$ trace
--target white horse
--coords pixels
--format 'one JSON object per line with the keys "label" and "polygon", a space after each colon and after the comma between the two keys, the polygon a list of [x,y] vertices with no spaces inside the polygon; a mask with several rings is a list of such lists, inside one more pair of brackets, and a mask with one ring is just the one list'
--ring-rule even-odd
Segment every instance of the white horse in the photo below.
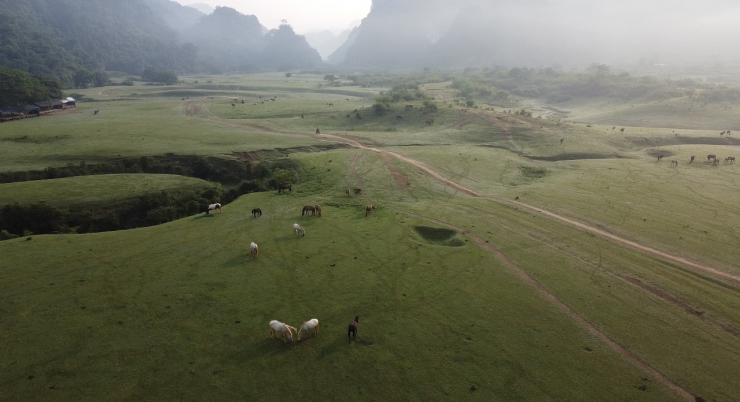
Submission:
{"label": "white horse", "polygon": [[298,334],[298,341],[305,339],[313,332],[314,336],[319,334],[319,323],[318,319],[311,319],[311,320],[304,322]]}
{"label": "white horse", "polygon": [[270,330],[270,338],[274,338],[276,336],[280,337],[284,342],[288,341],[293,342],[293,334],[297,333],[295,328],[283,323],[276,320],[272,320],[269,324]]}
{"label": "white horse", "polygon": [[211,213],[209,212],[218,209],[221,214],[222,210],[222,206],[220,203],[216,203],[214,204],[210,204],[207,209],[206,214],[207,214]]}
{"label": "white horse", "polygon": [[305,231],[299,224],[295,223],[294,223],[293,227],[294,229],[294,233],[299,233],[303,236],[305,236]]}
{"label": "white horse", "polygon": [[250,247],[250,256],[251,256],[256,259],[257,258],[258,258],[259,251],[258,250],[258,246],[255,242],[251,242]]}

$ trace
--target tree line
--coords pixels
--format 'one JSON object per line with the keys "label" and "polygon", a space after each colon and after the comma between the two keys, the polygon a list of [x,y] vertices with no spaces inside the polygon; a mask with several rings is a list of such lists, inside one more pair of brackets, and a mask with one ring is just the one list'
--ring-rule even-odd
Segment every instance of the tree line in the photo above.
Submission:
{"label": "tree line", "polygon": [[127,229],[160,224],[203,212],[208,204],[217,202],[228,204],[244,194],[274,190],[282,183],[294,183],[299,165],[287,159],[256,163],[207,157],[166,155],[154,157],[128,158],[101,164],[88,164],[82,162],[61,167],[51,167],[37,171],[0,173],[0,183],[103,174],[130,173],[175,174],[208,180],[212,185],[190,187],[144,194],[136,197],[103,204],[83,203],[65,208],[56,207],[42,202],[27,205],[9,204],[0,209],[0,240],[35,234],[66,233],[86,233]]}

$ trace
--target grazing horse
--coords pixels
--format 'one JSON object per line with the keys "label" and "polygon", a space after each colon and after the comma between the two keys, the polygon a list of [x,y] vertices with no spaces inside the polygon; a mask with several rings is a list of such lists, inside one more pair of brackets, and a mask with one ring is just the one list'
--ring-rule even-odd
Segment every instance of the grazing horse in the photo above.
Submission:
{"label": "grazing horse", "polygon": [[351,339],[356,339],[357,330],[358,328],[359,316],[356,316],[353,322],[349,324],[348,331],[348,342],[351,342]]}
{"label": "grazing horse", "polygon": [[314,318],[303,323],[298,333],[298,341],[305,339],[313,332],[313,336],[318,335],[319,331],[319,320]]}
{"label": "grazing horse", "polygon": [[300,233],[304,238],[305,236],[305,231],[299,224],[295,223],[294,224],[293,226],[295,234]]}
{"label": "grazing horse", "polygon": [[695,157],[696,156],[692,155],[691,154],[690,161],[689,163],[693,163],[694,159],[695,161]]}
{"label": "grazing horse", "polygon": [[367,217],[370,213],[372,210],[372,205],[367,205],[365,209],[365,216]]}
{"label": "grazing horse", "polygon": [[624,133],[625,129],[626,128],[621,128],[620,132],[623,133]]}
{"label": "grazing horse", "polygon": [[678,166],[678,161],[676,160],[671,160],[671,166]]}
{"label": "grazing horse", "polygon": [[295,328],[283,323],[276,320],[269,321],[270,333],[269,338],[273,338],[278,335],[284,342],[288,341],[293,342],[293,334],[297,335],[297,331]]}
{"label": "grazing horse", "polygon": [[284,193],[285,190],[292,192],[292,184],[290,183],[280,183],[278,187],[278,193]]}
{"label": "grazing horse", "polygon": [[359,188],[355,188],[354,190],[354,194],[357,195],[361,195],[363,193],[363,189]]}
{"label": "grazing horse", "polygon": [[657,157],[657,160],[659,163],[664,156],[663,154],[659,154]]}
{"label": "grazing horse", "polygon": [[256,259],[257,258],[258,258],[259,251],[258,250],[258,246],[255,242],[251,242],[250,247],[250,256]]}
{"label": "grazing horse", "polygon": [[348,197],[352,196],[351,195],[350,193],[350,189],[348,188],[346,188],[345,192]]}
{"label": "grazing horse", "polygon": [[220,203],[216,203],[214,204],[210,204],[207,208],[206,213],[207,215],[210,214],[210,211],[214,211],[214,210],[218,209],[221,214],[222,210],[222,206]]}
{"label": "grazing horse", "polygon": [[315,207],[310,205],[305,205],[303,208],[302,212],[302,216],[304,215],[308,215],[309,211],[310,213],[311,211],[312,215],[315,215]]}
{"label": "grazing horse", "polygon": [[322,209],[320,205],[321,204],[318,204],[314,206],[315,210],[315,211],[319,218],[322,214]]}
{"label": "grazing horse", "polygon": [[734,156],[730,156],[725,159],[725,163],[734,163],[735,159],[735,157]]}
{"label": "grazing horse", "polygon": [[710,160],[715,160],[715,161],[717,160],[717,156],[713,154],[709,154],[708,156],[707,154],[707,162],[712,161]]}
{"label": "grazing horse", "polygon": [[262,214],[262,212],[260,208],[256,208],[251,211],[253,217],[261,216]]}

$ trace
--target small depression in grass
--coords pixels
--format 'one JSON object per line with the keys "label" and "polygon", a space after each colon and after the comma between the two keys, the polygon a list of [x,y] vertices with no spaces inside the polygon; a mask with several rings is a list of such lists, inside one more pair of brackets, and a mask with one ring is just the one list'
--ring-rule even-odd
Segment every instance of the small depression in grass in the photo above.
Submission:
{"label": "small depression in grass", "polygon": [[424,226],[415,226],[414,229],[419,236],[426,242],[430,244],[451,247],[461,247],[465,245],[464,241],[458,237],[458,232],[449,229]]}

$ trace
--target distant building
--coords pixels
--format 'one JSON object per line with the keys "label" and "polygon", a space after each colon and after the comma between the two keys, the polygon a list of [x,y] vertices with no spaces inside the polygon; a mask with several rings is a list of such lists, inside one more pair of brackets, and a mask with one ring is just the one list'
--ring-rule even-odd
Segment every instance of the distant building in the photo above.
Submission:
{"label": "distant building", "polygon": [[38,107],[40,112],[48,111],[52,110],[63,109],[64,105],[61,100],[53,100],[49,101],[42,101],[33,103],[33,106],[34,105]]}
{"label": "distant building", "polygon": [[76,101],[75,99],[71,97],[68,97],[60,102],[63,102],[64,108],[71,107],[76,107]]}

